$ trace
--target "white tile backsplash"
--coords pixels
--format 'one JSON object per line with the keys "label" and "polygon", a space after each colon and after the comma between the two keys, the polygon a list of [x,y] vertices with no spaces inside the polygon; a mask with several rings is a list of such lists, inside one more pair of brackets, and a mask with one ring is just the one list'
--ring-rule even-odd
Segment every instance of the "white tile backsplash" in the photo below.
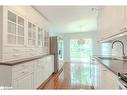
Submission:
{"label": "white tile backsplash", "polygon": [[[114,45],[113,50],[112,47],[111,43],[103,43],[102,46],[102,55],[109,54],[110,55],[117,57],[122,57],[123,53],[122,55],[122,48],[121,43],[118,42],[114,43]],[[119,40],[123,42],[124,44],[125,54],[127,57],[127,36],[124,37],[123,37],[116,39],[117,40]],[[104,54],[104,50],[106,53]],[[113,41],[112,40],[112,42],[113,42]],[[106,47],[106,45],[107,45],[107,46]],[[104,48],[104,46],[105,46],[105,47]],[[115,40],[114,40],[114,41],[115,41]]]}

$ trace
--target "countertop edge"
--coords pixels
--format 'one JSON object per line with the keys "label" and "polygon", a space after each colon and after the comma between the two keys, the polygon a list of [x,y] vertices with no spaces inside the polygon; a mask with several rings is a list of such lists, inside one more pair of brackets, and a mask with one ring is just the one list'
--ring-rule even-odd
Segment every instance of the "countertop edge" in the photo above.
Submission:
{"label": "countertop edge", "polygon": [[102,59],[100,59],[97,57],[94,58],[98,60],[97,61],[107,68],[109,70],[114,73],[114,74],[118,76],[118,73],[113,70],[109,67],[104,64],[101,60]]}
{"label": "countertop edge", "polygon": [[15,65],[22,64],[22,63],[31,61],[35,60],[40,59],[47,56],[54,55],[52,54],[47,54],[45,55],[40,55],[31,57],[25,58],[20,59],[11,61],[0,62],[0,66],[1,65],[14,66]]}

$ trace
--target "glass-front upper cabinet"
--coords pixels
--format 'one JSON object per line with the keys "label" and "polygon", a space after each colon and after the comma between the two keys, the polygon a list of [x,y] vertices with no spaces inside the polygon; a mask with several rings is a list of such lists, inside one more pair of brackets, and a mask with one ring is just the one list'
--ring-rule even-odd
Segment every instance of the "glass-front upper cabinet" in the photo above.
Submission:
{"label": "glass-front upper cabinet", "polygon": [[30,22],[28,22],[28,45],[31,46],[36,46],[36,28],[35,24],[33,24]]}
{"label": "glass-front upper cabinet", "polygon": [[47,47],[49,46],[49,34],[45,29],[44,34],[45,32],[44,41],[44,46]]}
{"label": "glass-front upper cabinet", "polygon": [[8,10],[7,26],[7,44],[18,45],[24,45],[24,40],[25,38],[24,35],[25,37],[24,32],[25,32],[24,29],[25,31],[24,27],[25,29],[24,24],[25,23],[24,18],[23,18],[20,16],[19,16],[16,14]]}
{"label": "glass-front upper cabinet", "polygon": [[38,28],[38,45],[39,47],[43,47],[43,29],[39,27]]}

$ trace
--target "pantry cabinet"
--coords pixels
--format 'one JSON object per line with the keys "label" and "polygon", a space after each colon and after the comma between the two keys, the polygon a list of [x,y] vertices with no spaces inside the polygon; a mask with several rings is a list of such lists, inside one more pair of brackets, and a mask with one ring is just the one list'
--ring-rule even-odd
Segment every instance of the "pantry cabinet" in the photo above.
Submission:
{"label": "pantry cabinet", "polygon": [[94,89],[118,89],[117,80],[118,76],[113,73],[100,63],[95,59],[94,58],[91,64],[91,78],[92,82],[91,82],[94,87]]}
{"label": "pantry cabinet", "polygon": [[99,10],[98,23],[99,39],[101,41],[105,40],[106,39],[121,33],[125,31],[125,24],[126,26],[125,22],[126,22],[125,20],[126,16],[125,7],[123,6],[105,6],[107,7],[103,7]]}

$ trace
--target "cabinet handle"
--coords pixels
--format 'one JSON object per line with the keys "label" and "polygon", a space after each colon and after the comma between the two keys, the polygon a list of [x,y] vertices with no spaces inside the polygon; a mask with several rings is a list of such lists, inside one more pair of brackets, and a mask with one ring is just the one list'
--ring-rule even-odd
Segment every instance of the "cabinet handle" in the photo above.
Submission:
{"label": "cabinet handle", "polygon": [[13,49],[13,51],[20,51],[17,49]]}
{"label": "cabinet handle", "polygon": [[108,70],[104,70],[102,71],[106,71]]}
{"label": "cabinet handle", "polygon": [[39,67],[42,66],[38,64],[37,66]]}
{"label": "cabinet handle", "polygon": [[30,49],[30,51],[34,51],[34,49]]}
{"label": "cabinet handle", "polygon": [[120,30],[122,32],[126,31],[126,27],[125,27]]}
{"label": "cabinet handle", "polygon": [[27,72],[29,71],[23,71],[20,73],[25,74],[29,73]]}
{"label": "cabinet handle", "polygon": [[119,31],[123,32],[123,28]]}
{"label": "cabinet handle", "polygon": [[13,55],[13,57],[19,57],[21,55]]}
{"label": "cabinet handle", "polygon": [[22,73],[23,74],[25,74],[24,70]]}
{"label": "cabinet handle", "polygon": [[25,67],[25,65],[20,65],[23,67]]}
{"label": "cabinet handle", "polygon": [[123,30],[126,31],[126,27],[125,26]]}

